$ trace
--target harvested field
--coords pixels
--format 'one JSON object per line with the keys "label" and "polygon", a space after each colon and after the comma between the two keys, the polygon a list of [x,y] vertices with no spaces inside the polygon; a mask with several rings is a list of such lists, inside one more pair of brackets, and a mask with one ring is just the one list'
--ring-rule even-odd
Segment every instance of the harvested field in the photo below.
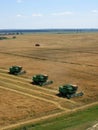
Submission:
{"label": "harvested field", "polygon": [[[16,39],[6,40],[0,41],[0,64],[1,68],[3,68],[8,69],[10,66],[15,65],[20,65],[24,67],[24,68],[27,72],[26,76],[29,78],[35,74],[40,73],[44,73],[48,74],[50,79],[54,80],[54,84],[50,86],[49,87],[57,90],[59,85],[67,83],[79,84],[79,90],[84,92],[85,94],[83,98],[78,100],[80,100],[83,102],[87,100],[87,102],[92,102],[96,100],[97,100],[98,96],[98,86],[97,88],[98,83],[97,79],[98,75],[97,71],[98,69],[98,33],[87,33],[85,34],[43,34],[23,35],[17,36],[17,38]],[[40,44],[40,47],[35,47],[36,42]],[[79,99],[74,99],[77,100]]]}
{"label": "harvested field", "polygon": [[[64,111],[75,109],[84,105],[91,103],[98,102],[98,79],[97,81],[98,75],[98,33],[82,33],[80,34],[31,34],[19,35],[14,39],[9,39],[0,41],[0,75],[0,86],[11,89],[15,89],[17,91],[22,93],[20,94],[15,94],[11,91],[12,92],[6,90],[0,89],[1,96],[0,101],[6,94],[8,97],[8,102],[5,100],[1,108],[0,105],[0,112],[3,113],[5,112],[2,110],[4,105],[6,109],[11,107],[14,111],[19,110],[17,116],[19,113],[19,120],[26,120],[30,119],[33,111],[34,118],[38,116],[36,115],[40,113],[40,107],[39,109],[38,104],[42,104],[39,106],[42,107],[41,114],[44,115],[48,113],[65,110]],[[57,96],[58,92],[58,87],[61,85],[66,83],[75,84],[79,85],[78,92],[82,91],[84,93],[83,97],[76,97],[69,100],[62,98]],[[43,72],[49,76],[49,80],[53,80],[53,84],[40,88],[31,84],[33,74],[38,74]],[[18,77],[12,76],[8,76],[8,70],[11,65],[16,65],[23,66],[23,68],[27,73]],[[18,109],[13,105],[20,104],[20,100],[24,100],[23,104],[24,108]],[[8,118],[12,118],[12,122],[17,122],[18,117],[13,118],[16,115],[12,115]],[[31,97],[27,97],[26,93],[32,95]],[[35,44],[40,44],[40,46],[35,46]],[[7,122],[5,125],[9,124],[11,122]],[[32,96],[39,97],[36,99]],[[8,106],[9,99],[11,102]],[[15,104],[14,100],[18,101]],[[34,108],[34,110],[32,108],[32,111],[30,107]],[[21,110],[24,110],[22,114]],[[36,102],[38,103],[36,107]],[[47,104],[47,102],[50,103],[51,104]],[[34,107],[32,106],[34,102]],[[23,117],[27,117],[26,119]],[[35,108],[38,107],[38,109]],[[2,125],[2,119],[1,122]]]}
{"label": "harvested field", "polygon": [[29,120],[33,118],[38,117],[49,114],[50,113],[54,113],[54,112],[59,110],[54,104],[40,100],[39,98],[39,100],[35,98],[27,97],[29,96],[22,95],[18,93],[11,91],[0,88],[0,126],[8,125],[11,124],[21,121]]}

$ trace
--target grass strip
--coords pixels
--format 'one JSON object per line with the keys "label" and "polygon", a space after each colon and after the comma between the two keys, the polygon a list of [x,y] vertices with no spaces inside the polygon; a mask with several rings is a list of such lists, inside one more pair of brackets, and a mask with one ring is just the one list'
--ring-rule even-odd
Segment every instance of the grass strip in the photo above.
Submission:
{"label": "grass strip", "polygon": [[83,130],[85,129],[83,128],[91,127],[89,126],[93,123],[91,122],[98,121],[98,105],[97,105],[95,106],[94,106],[85,110],[80,111],[68,114],[63,115],[62,117],[58,117],[53,119],[49,119],[45,121],[40,122],[35,124],[31,124],[26,126],[23,126],[19,128],[13,129],[14,130],[73,130],[71,129],[75,130],[79,130],[81,128]]}

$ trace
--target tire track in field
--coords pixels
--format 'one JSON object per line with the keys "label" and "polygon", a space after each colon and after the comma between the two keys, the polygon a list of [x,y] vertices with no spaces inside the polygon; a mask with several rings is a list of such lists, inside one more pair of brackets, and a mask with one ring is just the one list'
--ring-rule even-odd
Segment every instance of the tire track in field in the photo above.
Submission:
{"label": "tire track in field", "polygon": [[21,90],[16,90],[11,88],[3,87],[5,86],[0,86],[1,89],[3,89],[13,92],[26,96],[40,100],[50,103],[55,104],[53,105],[58,106],[56,107],[62,110],[61,112],[58,112],[54,114],[50,114],[46,116],[44,116],[30,120],[17,123],[11,125],[5,126],[1,128],[0,129],[0,130],[4,130],[9,129],[14,127],[18,127],[18,126],[32,122],[40,121],[41,120],[48,119],[48,118],[57,116],[63,114],[61,113],[65,113],[65,111],[68,112],[71,110],[61,107],[61,105],[56,102],[49,100],[36,96],[33,95],[25,92],[19,91]]}
{"label": "tire track in field", "polygon": [[[15,79],[16,81],[16,78],[19,82],[28,84],[30,87],[30,85],[31,79],[24,78],[17,76],[9,74],[8,75],[8,70],[0,69],[0,74],[5,76],[8,77],[9,77],[14,80]],[[31,85],[33,87],[38,90],[44,90],[42,91],[46,90],[44,91],[49,92],[56,94],[58,92],[56,90],[52,90],[47,88],[39,87],[35,85]]]}
{"label": "tire track in field", "polygon": [[5,126],[1,128],[0,129],[0,130],[4,130],[11,129],[17,127],[19,127],[21,125],[30,123],[34,122],[32,123],[36,122],[46,119],[55,117],[64,113],[66,112],[64,111],[69,112],[71,110],[62,107],[57,103],[56,102],[41,98],[30,94],[26,93],[16,90],[10,88],[6,88],[2,86],[0,86],[1,89],[3,89],[13,92],[27,96],[33,98],[40,100],[44,100],[43,101],[51,103],[55,105],[60,109],[63,110],[63,111],[53,114],[50,114],[46,116],[44,116],[30,120],[24,121],[20,123],[21,122],[17,123],[11,125]]}
{"label": "tire track in field", "polygon": [[[20,81],[21,78],[19,77],[18,76],[16,80],[15,78],[17,77],[13,78],[15,79],[11,78],[13,76],[11,75],[1,73],[1,77],[0,75],[1,79],[5,79],[8,83],[10,80],[10,84],[12,82],[14,84],[19,84],[18,87],[19,89],[19,85],[20,86],[23,86],[21,87],[20,88],[26,90],[26,91],[30,91],[41,94],[46,96],[47,99],[47,95],[49,98],[49,95],[52,99],[50,100],[53,100],[53,98],[59,100],[66,101],[70,103],[75,104],[77,105],[77,101],[76,103],[75,101],[64,98],[57,97],[56,94],[59,92],[57,91],[53,91],[55,90],[51,91],[53,90],[42,88],[43,87],[38,87],[23,81]],[[40,89],[43,90],[47,90],[47,91],[48,92],[40,91]],[[49,91],[48,90],[50,90],[50,91],[52,94],[48,93]],[[53,95],[54,92],[55,95]]]}
{"label": "tire track in field", "polygon": [[98,130],[98,122],[95,124],[91,127],[90,127],[87,129],[85,130]]}
{"label": "tire track in field", "polygon": [[[25,54],[19,54],[18,52],[18,55],[16,51],[16,53],[7,52],[3,52],[1,51],[0,53],[3,54],[5,54],[13,56],[23,57],[37,60],[43,60],[41,61],[45,60],[43,61],[49,61],[56,62],[69,64],[78,65],[80,66],[83,65],[83,64],[79,63],[75,62],[71,62],[59,60],[54,59],[56,58],[52,59],[49,59],[45,57],[33,56],[32,56]],[[90,64],[84,64],[86,67],[87,66],[94,67],[98,67],[98,66]],[[81,53],[85,53],[87,52],[83,52]],[[74,52],[75,52],[75,51],[74,50]],[[76,52],[77,52],[77,51],[76,50]],[[92,53],[91,52],[91,54],[92,54]]]}
{"label": "tire track in field", "polygon": [[[20,94],[30,97],[40,100],[50,103],[54,104],[54,105],[58,107],[56,108],[58,108],[65,111],[69,111],[69,109],[65,108],[64,109],[61,105],[54,101],[50,100],[40,97],[33,95],[27,92],[27,93],[20,90],[12,89],[14,88],[9,88],[4,86],[0,86],[0,88],[14,92]],[[15,87],[15,86],[14,85],[14,87]]]}
{"label": "tire track in field", "polygon": [[1,128],[0,130],[11,130],[18,127],[25,125],[31,124],[32,122],[32,124],[42,121],[46,120],[50,118],[54,118],[58,116],[60,116],[66,113],[64,112],[57,112],[59,113],[51,114],[46,116],[42,116],[42,117],[30,120],[18,123],[7,126]]}
{"label": "tire track in field", "polygon": [[[53,95],[38,91],[39,90],[30,89],[29,87],[29,90],[27,86],[25,87],[21,85],[23,84],[17,85],[17,84],[16,80],[8,79],[4,77],[0,76],[0,84],[4,87],[8,88],[9,89],[13,89],[13,90],[22,92],[26,94],[26,93],[32,95],[37,98],[47,102],[49,102],[54,104],[59,108],[63,110],[69,110],[69,109],[62,107],[58,102],[53,99],[54,98],[60,99],[59,98]],[[49,97],[50,95],[50,99],[47,99],[47,97]],[[44,95],[44,97],[40,96],[43,95]],[[11,83],[12,82],[14,83]]]}
{"label": "tire track in field", "polygon": [[[56,106],[63,110],[68,110],[68,108],[62,107],[58,101],[59,100],[60,102],[60,99],[58,97],[48,94],[32,89],[29,89],[19,85],[11,83],[4,81],[3,82],[4,78],[2,79],[0,76],[1,81],[0,79],[0,84],[4,87],[18,91],[32,95],[33,95],[41,99],[42,100],[55,104]],[[64,101],[66,101],[65,99]]]}
{"label": "tire track in field", "polygon": [[[25,125],[32,124],[45,120],[50,118],[54,118],[60,116],[61,116],[67,113],[68,114],[79,111],[79,110],[83,110],[87,108],[91,107],[95,105],[98,105],[98,102],[93,102],[95,103],[88,104],[84,106],[71,110],[64,111],[53,114],[47,115],[48,116],[44,116],[37,118],[33,119],[21,122],[6,126],[5,126],[1,128],[0,129],[1,130],[9,130]],[[2,87],[1,85],[0,88],[12,91],[18,93],[23,94],[25,93],[21,92],[7,88]],[[92,127],[96,128],[94,127],[97,126],[98,124],[97,124]],[[29,95],[26,94],[26,96],[29,96]],[[92,130],[96,130],[94,129],[89,129]],[[89,130],[88,128],[87,130]],[[31,94],[30,96],[31,97]]]}
{"label": "tire track in field", "polygon": [[[14,124],[10,125],[0,128],[0,130],[5,130],[15,128],[25,124],[33,123],[41,121],[46,119],[51,118],[58,117],[56,116],[62,115],[66,113],[70,113],[75,112],[79,110],[83,110],[84,109],[93,106],[91,105],[95,105],[98,104],[98,102],[90,104],[83,106],[77,107],[79,108],[71,109],[67,109],[63,107],[58,103],[54,101],[43,98],[33,95],[29,92],[31,92],[31,88],[30,91],[26,85],[27,88],[25,88],[21,85],[23,85],[22,83],[24,83],[25,79],[24,78],[22,82],[21,79],[21,78],[19,77],[11,78],[14,77],[14,76],[6,74],[0,73],[1,74],[0,76],[2,80],[6,80],[5,79],[9,81],[7,83],[3,81],[0,81],[2,85],[1,84],[0,88],[14,92],[27,96],[38,99],[39,100],[41,100],[52,103],[58,107],[60,109],[64,111],[53,114],[50,114],[46,116],[42,116],[42,117],[26,121],[19,123],[21,122]],[[13,84],[17,81],[20,82],[20,85],[19,86],[15,84]],[[39,92],[37,90],[32,90],[32,92],[34,91],[38,94]],[[19,90],[15,90],[16,86]],[[12,87],[13,88],[8,87],[8,85]],[[45,93],[43,92],[43,94],[47,94]],[[12,82],[13,82],[13,83],[9,83]],[[14,79],[16,78],[16,80]],[[28,86],[28,83],[27,84]]]}
{"label": "tire track in field", "polygon": [[[26,121],[23,122],[10,125],[0,128],[0,130],[4,130],[9,129],[15,127],[17,127],[24,124],[29,124],[27,123],[34,122],[32,123],[36,122],[46,119],[55,117],[62,114],[70,112],[71,110],[61,106],[57,101],[53,101],[53,97],[59,99],[59,97],[57,97],[51,94],[46,93],[43,91],[40,92],[40,89],[39,91],[34,88],[30,89],[32,88],[28,88],[29,85],[33,87],[33,85],[29,84],[27,84],[29,83],[25,81],[25,78],[17,77],[16,75],[15,77],[12,75],[7,74],[9,73],[4,73],[4,71],[2,72],[0,72],[0,86],[1,84],[0,88],[14,92],[33,98],[47,102],[54,104],[58,109],[62,110],[63,111],[54,114],[50,114],[46,116],[42,116],[42,117]],[[59,100],[69,101],[72,105],[72,103],[75,104],[76,104],[76,102],[66,99],[61,99]],[[46,98],[41,97],[38,95],[42,94],[40,95],[44,94]],[[47,99],[47,95],[48,96],[52,97],[52,99]],[[20,84],[18,85],[17,86],[17,81]],[[35,93],[37,95],[32,95]],[[44,89],[47,90],[48,93],[48,89]],[[25,88],[24,86],[25,83]],[[21,80],[22,78],[22,82]],[[43,90],[42,88],[41,90]],[[39,90],[39,87],[38,88]]]}

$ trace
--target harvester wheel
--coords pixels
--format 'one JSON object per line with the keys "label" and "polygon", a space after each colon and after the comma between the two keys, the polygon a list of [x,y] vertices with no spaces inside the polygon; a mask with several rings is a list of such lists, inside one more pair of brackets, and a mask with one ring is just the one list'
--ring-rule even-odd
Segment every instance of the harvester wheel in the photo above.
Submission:
{"label": "harvester wheel", "polygon": [[66,96],[69,100],[71,97],[71,95],[67,94]]}

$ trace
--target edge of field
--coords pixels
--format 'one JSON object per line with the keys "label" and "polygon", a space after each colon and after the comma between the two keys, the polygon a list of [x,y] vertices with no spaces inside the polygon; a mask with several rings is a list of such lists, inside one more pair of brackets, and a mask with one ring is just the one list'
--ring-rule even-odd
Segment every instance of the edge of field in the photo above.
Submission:
{"label": "edge of field", "polygon": [[[40,98],[35,95],[35,97],[52,103],[59,107],[62,111],[60,112],[48,115],[37,118],[22,122],[20,122],[10,125],[6,126],[1,128],[1,130],[36,130],[34,129],[41,130],[56,130],[64,130],[64,128],[67,130],[68,127],[68,130],[75,130],[71,128],[74,128],[79,127],[77,128],[84,127],[81,125],[87,126],[85,127],[89,126],[98,119],[97,114],[98,116],[98,102],[96,102],[89,104],[81,106],[77,104],[77,103],[72,100],[65,99],[65,101],[70,103],[70,104],[74,103],[77,107],[72,108],[74,109],[69,109],[65,107],[58,103],[58,99],[57,97],[53,95],[56,92],[51,90],[52,94],[48,93],[45,93],[49,91],[48,90],[44,88],[38,88],[42,91],[40,93],[44,94],[47,98],[47,95],[50,96],[50,99],[43,99],[46,97],[40,97]],[[4,84],[5,89],[9,89],[10,91],[14,91],[24,95],[27,95],[33,97],[33,96],[30,91],[31,91],[30,84],[26,83],[27,79],[19,77],[14,78],[13,76],[8,75],[6,70],[0,69],[1,75],[1,82],[3,86]],[[22,79],[23,81],[18,81],[20,85],[14,85],[16,88],[13,87],[14,82],[18,80],[18,79]],[[29,86],[29,87],[28,91],[24,86],[23,82],[24,80],[25,82],[25,84]],[[36,87],[32,86],[34,87],[35,94],[39,92]],[[8,81],[8,85],[2,80],[6,80],[5,79]],[[54,99],[57,98],[57,100]],[[11,77],[12,79],[9,78]],[[79,129],[74,129],[77,130]],[[23,86],[21,86],[22,84]],[[61,100],[63,100],[62,98]],[[68,125],[65,125],[66,124]]]}
{"label": "edge of field", "polygon": [[[94,129],[95,127],[96,126],[97,126],[98,120],[98,102],[97,105],[95,105],[91,107],[81,110],[74,112],[70,112],[56,117],[47,119],[48,120],[43,120],[36,123],[33,123],[33,122],[29,124],[20,126],[18,128],[8,129],[6,130],[89,130],[89,129],[91,130],[96,130]],[[95,123],[96,125],[94,125]]]}

